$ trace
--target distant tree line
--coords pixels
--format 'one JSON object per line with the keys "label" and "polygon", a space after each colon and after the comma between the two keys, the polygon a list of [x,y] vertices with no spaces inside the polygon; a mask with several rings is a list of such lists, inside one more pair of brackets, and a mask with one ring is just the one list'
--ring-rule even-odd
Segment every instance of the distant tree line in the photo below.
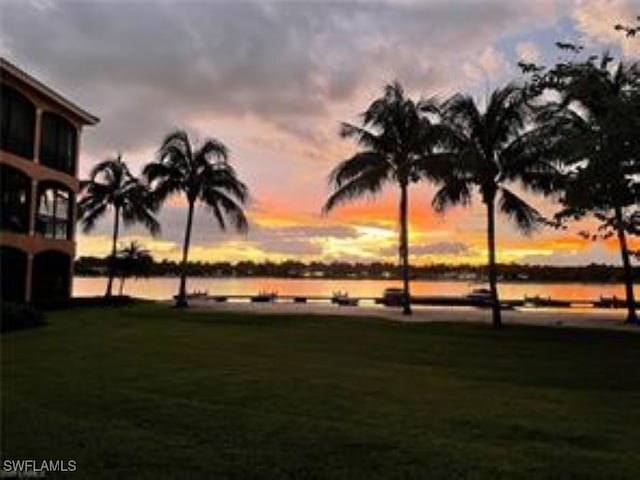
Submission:
{"label": "distant tree line", "polygon": [[[389,262],[360,263],[356,262],[305,262],[288,260],[281,262],[264,262],[242,261],[234,263],[228,262],[187,262],[186,269],[188,276],[229,278],[234,277],[312,278],[363,279],[395,280],[399,278],[396,264]],[[497,276],[504,281],[571,282],[598,283],[621,282],[624,277],[623,268],[600,264],[594,264],[583,266],[559,266],[504,264],[497,264]],[[409,274],[411,279],[440,280],[482,281],[487,278],[487,267],[483,265],[470,265],[431,264],[422,266],[410,265]],[[182,263],[168,260],[154,261],[149,258],[145,258],[143,274],[125,271],[128,276],[180,276]],[[81,276],[104,276],[108,271],[108,257],[88,257],[79,257],[75,264],[75,274]],[[116,261],[116,272],[119,277],[122,270]],[[635,267],[635,274],[640,276],[640,267]]]}

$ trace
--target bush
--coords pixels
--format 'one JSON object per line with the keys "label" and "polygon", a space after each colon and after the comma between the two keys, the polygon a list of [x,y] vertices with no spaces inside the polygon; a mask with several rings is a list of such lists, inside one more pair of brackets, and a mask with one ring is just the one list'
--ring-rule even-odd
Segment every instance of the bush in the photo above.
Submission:
{"label": "bush", "polygon": [[46,324],[43,313],[36,309],[28,305],[5,302],[1,302],[0,331],[6,332],[38,327]]}

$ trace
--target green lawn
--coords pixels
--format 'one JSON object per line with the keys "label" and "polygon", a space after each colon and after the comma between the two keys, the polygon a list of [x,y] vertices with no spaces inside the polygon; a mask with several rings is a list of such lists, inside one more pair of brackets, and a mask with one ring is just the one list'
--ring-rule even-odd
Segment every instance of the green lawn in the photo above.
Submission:
{"label": "green lawn", "polygon": [[49,327],[2,336],[2,458],[75,459],[79,470],[69,478],[225,479],[282,478],[371,479],[508,478],[593,479],[640,478],[640,334],[516,327],[497,331],[481,325],[407,325],[381,321],[180,312],[158,305],[145,304],[115,309],[90,309],[51,313]]}

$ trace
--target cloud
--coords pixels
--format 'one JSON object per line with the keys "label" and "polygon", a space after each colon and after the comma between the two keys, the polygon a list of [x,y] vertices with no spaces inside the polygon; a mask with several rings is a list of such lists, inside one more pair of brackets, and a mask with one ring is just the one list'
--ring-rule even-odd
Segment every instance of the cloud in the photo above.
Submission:
{"label": "cloud", "polygon": [[[156,142],[168,129],[190,123],[188,119],[203,115],[252,115],[294,130],[287,118],[325,115],[335,103],[347,101],[384,82],[398,77],[413,89],[445,88],[456,82],[450,74],[461,60],[484,55],[491,68],[497,54],[489,47],[480,53],[477,46],[489,44],[496,31],[513,29],[531,20],[532,8],[503,1],[425,2],[191,2],[129,2],[125,8],[121,2],[14,2],[3,4],[2,37],[4,49],[22,65],[71,96],[103,119],[99,132],[86,138],[88,149],[133,149],[146,142]],[[309,129],[301,128],[300,134],[309,137]]]}
{"label": "cloud", "polygon": [[[250,229],[247,234],[239,234],[232,231],[222,231],[218,228],[214,218],[203,208],[198,208],[195,214],[191,240],[191,245],[203,248],[224,259],[224,249],[239,249],[241,245],[253,254],[264,257],[286,255],[296,256],[303,255],[321,256],[324,250],[323,244],[329,241],[355,241],[360,235],[356,228],[348,226],[303,224],[291,225],[270,225],[258,215],[256,219],[249,213]],[[159,213],[158,218],[162,226],[162,235],[155,239],[150,238],[142,226],[138,225],[122,229],[120,242],[136,240],[152,250],[160,258],[176,258],[180,255],[186,221],[186,211],[180,207],[165,206]],[[112,218],[108,214],[96,227],[90,235],[79,235],[79,255],[106,255],[111,249]]]}
{"label": "cloud", "polygon": [[414,255],[468,255],[472,253],[472,250],[468,244],[462,242],[450,241],[444,241],[422,246],[414,247],[412,251]]}
{"label": "cloud", "polygon": [[305,225],[301,225],[281,227],[274,227],[257,224],[253,230],[256,234],[270,236],[274,238],[322,238],[330,237],[343,238],[352,238],[357,236],[357,231],[354,227],[346,226]]}
{"label": "cloud", "polygon": [[[443,241],[424,245],[410,246],[410,254],[413,256],[468,256],[474,254],[475,252],[468,244],[456,241]],[[382,255],[389,256],[397,255],[398,251],[397,247],[391,247],[383,250]]]}
{"label": "cloud", "polygon": [[309,255],[317,257],[323,253],[323,247],[319,244],[311,242],[307,240],[289,239],[268,239],[257,242],[252,242],[255,246],[269,255],[290,255],[294,257],[305,256]]}
{"label": "cloud", "polygon": [[613,265],[620,265],[621,261],[619,252],[607,248],[601,244],[590,244],[584,249],[580,250],[551,252],[547,254],[528,255],[521,258],[518,262],[523,264],[552,265],[568,266],[577,265],[587,265],[593,263]]}
{"label": "cloud", "polygon": [[516,52],[520,61],[539,64],[541,60],[542,56],[540,49],[532,42],[521,42],[516,45]]}
{"label": "cloud", "polygon": [[636,25],[636,18],[640,13],[640,3],[636,0],[577,0],[573,13],[577,28],[590,40],[607,44],[619,45],[625,55],[632,56],[640,54],[640,42],[637,37],[628,38],[621,32],[614,30],[615,24]]}

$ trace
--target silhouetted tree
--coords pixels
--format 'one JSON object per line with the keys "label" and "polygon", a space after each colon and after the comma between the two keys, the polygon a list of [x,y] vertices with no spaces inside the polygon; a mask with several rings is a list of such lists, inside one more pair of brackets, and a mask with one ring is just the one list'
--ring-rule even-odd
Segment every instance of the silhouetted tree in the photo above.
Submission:
{"label": "silhouetted tree", "polygon": [[134,177],[120,154],[114,159],[108,159],[99,163],[93,167],[87,180],[81,182],[81,193],[78,205],[80,222],[84,231],[89,232],[95,228],[96,222],[106,214],[112,208],[114,212],[114,218],[111,253],[108,267],[109,275],[105,296],[112,296],[114,273],[114,264],[119,233],[120,219],[126,227],[136,223],[141,223],[155,236],[160,230],[160,226],[154,216],[157,206],[150,194],[148,187]]}
{"label": "silhouetted tree", "polygon": [[123,295],[124,287],[126,278],[148,276],[153,265],[153,259],[149,251],[145,249],[137,241],[132,241],[127,245],[120,248],[116,255],[116,269],[120,279],[119,295]]}
{"label": "silhouetted tree", "polygon": [[389,183],[396,185],[400,190],[399,211],[400,230],[399,235],[399,254],[404,290],[403,313],[411,314],[409,282],[408,235],[409,185],[427,176],[429,171],[429,161],[435,141],[434,129],[427,113],[436,111],[434,100],[416,102],[406,97],[402,87],[397,83],[385,86],[383,96],[375,100],[362,115],[362,127],[343,122],[340,133],[342,137],[354,139],[363,150],[338,164],[329,175],[329,184],[333,191],[323,207],[323,212],[328,213],[337,206],[367,195],[377,195]]}
{"label": "silhouetted tree", "polygon": [[524,189],[548,194],[553,190],[557,171],[555,166],[545,161],[536,151],[540,144],[538,130],[526,128],[528,116],[524,93],[522,89],[512,84],[493,92],[484,110],[480,109],[472,97],[458,93],[445,102],[442,109],[442,122],[449,128],[448,147],[452,152],[449,163],[441,173],[442,185],[435,194],[432,204],[437,211],[443,211],[451,205],[467,205],[471,203],[473,190],[477,188],[487,211],[488,274],[492,300],[493,324],[496,328],[501,326],[501,310],[497,287],[495,225],[496,207],[510,218],[527,235],[543,222],[541,214],[506,186],[517,181]]}
{"label": "silhouetted tree", "polygon": [[625,274],[625,287],[628,309],[627,322],[638,323],[633,287],[633,273],[627,236],[638,234],[640,195],[640,63],[615,62],[609,54],[592,56],[585,60],[573,60],[558,64],[549,69],[540,69],[533,75],[532,91],[538,93],[551,89],[558,94],[559,100],[544,104],[539,119],[547,125],[547,142],[553,146],[554,155],[564,163],[566,178],[562,201],[565,207],[557,216],[559,220],[578,219],[590,215],[599,221],[598,233],[584,231],[583,235],[595,239],[617,235]]}
{"label": "silhouetted tree", "polygon": [[228,151],[225,145],[216,139],[208,139],[195,149],[185,131],[175,131],[165,138],[157,154],[157,159],[144,167],[144,174],[152,187],[156,199],[161,203],[174,194],[185,195],[188,206],[180,278],[180,285],[176,303],[176,307],[187,307],[186,284],[188,255],[190,245],[194,210],[197,202],[209,208],[218,225],[224,231],[229,219],[237,231],[247,231],[248,225],[243,209],[248,199],[248,188],[238,177],[234,169],[228,162]]}

